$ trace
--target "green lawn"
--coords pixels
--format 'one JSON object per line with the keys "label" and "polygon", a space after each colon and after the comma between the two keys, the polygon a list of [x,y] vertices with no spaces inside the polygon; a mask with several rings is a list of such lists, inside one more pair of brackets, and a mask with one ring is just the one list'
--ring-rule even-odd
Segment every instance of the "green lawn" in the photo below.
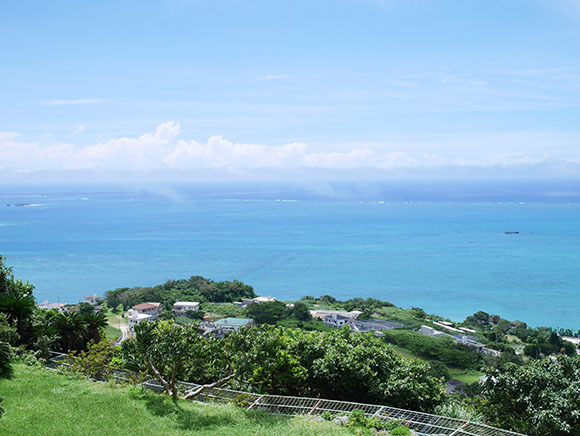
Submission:
{"label": "green lawn", "polygon": [[127,319],[122,317],[120,314],[114,314],[111,310],[107,310],[106,314],[109,324],[106,329],[106,337],[110,338],[115,340],[121,338],[121,330],[119,329],[119,325],[127,325]]}
{"label": "green lawn", "polygon": [[[448,366],[450,377],[468,384],[473,383],[479,381],[480,377],[486,374],[478,370],[470,369],[464,369]],[[405,357],[410,358],[414,358],[428,362],[435,359],[430,359],[420,356],[415,355],[409,350],[403,347],[396,345],[391,345],[397,353]]]}
{"label": "green lawn", "polygon": [[202,303],[201,308],[206,314],[215,316],[238,317],[244,316],[246,312],[246,309],[232,303]]}
{"label": "green lawn", "polygon": [[[287,328],[302,328],[306,330],[331,331],[336,328],[329,326],[318,320],[305,321],[300,324],[300,321],[293,319],[285,319],[277,322],[276,324]],[[298,326],[302,325],[302,327]]]}
{"label": "green lawn", "polygon": [[110,325],[108,325],[105,330],[105,334],[107,338],[115,340],[119,339],[121,336],[121,331],[117,328]]}
{"label": "green lawn", "polygon": [[429,359],[424,357],[413,354],[412,351],[408,350],[408,349],[398,345],[388,343],[397,353],[407,358],[413,358],[418,359],[424,361],[431,361],[434,359]]}
{"label": "green lawn", "polygon": [[449,366],[449,370],[451,377],[458,380],[468,384],[473,383],[479,381],[480,377],[486,375],[483,372],[471,369],[461,369],[450,367]]}
{"label": "green lawn", "polygon": [[0,380],[0,395],[4,398],[3,405],[7,413],[0,421],[0,435],[5,436],[142,436],[217,435],[224,436],[261,435],[267,436],[306,435],[352,435],[353,431],[328,422],[315,423],[299,417],[289,418],[257,412],[251,412],[229,405],[218,405],[184,401],[173,402],[166,397],[136,388],[128,388],[92,382],[59,374],[45,369],[28,367],[22,364],[15,364],[13,379]]}

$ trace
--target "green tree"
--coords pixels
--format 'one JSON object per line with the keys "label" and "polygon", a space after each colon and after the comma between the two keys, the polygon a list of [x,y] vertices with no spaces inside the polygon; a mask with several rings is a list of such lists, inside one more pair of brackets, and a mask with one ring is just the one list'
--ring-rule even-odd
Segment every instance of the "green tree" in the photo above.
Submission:
{"label": "green tree", "polygon": [[291,313],[292,317],[300,321],[308,321],[312,319],[312,317],[306,304],[300,302],[296,302],[292,308]]}
{"label": "green tree", "polygon": [[257,303],[250,304],[247,308],[248,315],[253,319],[256,324],[274,324],[278,321],[288,317],[289,313],[288,309],[284,303],[277,301],[273,302]]}
{"label": "green tree", "polygon": [[0,254],[0,313],[6,313],[9,323],[15,326],[20,337],[20,341],[25,343],[28,339],[28,330],[30,326],[30,318],[35,309],[35,301],[33,295],[34,286],[29,283],[16,279],[13,274],[12,269],[5,264],[5,258]]}
{"label": "green tree", "polygon": [[571,357],[561,355],[556,359],[548,358],[533,360],[527,367],[508,363],[502,371],[494,370],[489,373],[482,389],[482,402],[480,408],[490,422],[503,428],[533,436],[577,436],[580,432],[580,360],[578,356]]}
{"label": "green tree", "polygon": [[221,386],[236,377],[237,373],[232,361],[237,359],[238,366],[247,364],[234,347],[228,346],[229,338],[219,341],[213,338],[206,338],[200,335],[197,327],[190,325],[179,325],[171,321],[141,322],[135,326],[135,338],[124,341],[122,347],[123,357],[144,369],[156,377],[163,387],[164,391],[175,399],[179,398],[178,381],[183,380],[187,374],[192,375],[197,378],[198,384],[200,375],[212,377],[214,381],[188,393],[185,398],[195,397],[208,388]]}
{"label": "green tree", "polygon": [[90,313],[94,312],[94,306],[90,304],[85,302],[82,302],[78,304],[78,306],[79,312],[82,314]]}
{"label": "green tree", "polygon": [[347,329],[335,329],[330,332],[306,331],[298,329],[287,329],[265,325],[242,329],[234,336],[237,342],[234,348],[244,356],[247,366],[240,370],[241,378],[248,381],[252,388],[265,393],[304,396],[319,396],[325,398],[392,405],[398,407],[429,411],[442,402],[445,397],[443,386],[440,380],[429,375],[429,365],[416,359],[405,359],[372,335],[362,335]]}
{"label": "green tree", "polygon": [[13,281],[14,279],[12,268],[5,264],[6,258],[2,255],[0,255],[0,294],[7,293],[10,287],[9,283]]}
{"label": "green tree", "polygon": [[485,325],[489,324],[490,320],[490,315],[487,313],[483,311],[478,311],[473,315],[466,318],[465,322],[468,323],[474,324]]}
{"label": "green tree", "polygon": [[35,309],[35,302],[33,296],[29,293],[26,285],[19,281],[7,292],[0,295],[0,312],[6,314],[10,323],[15,326],[20,337],[24,339],[30,323],[30,318]]}
{"label": "green tree", "polygon": [[68,352],[71,350],[76,349],[80,340],[86,332],[87,323],[82,315],[75,313],[63,312],[57,314],[53,319],[53,325],[57,332],[61,338],[61,345],[64,352]]}
{"label": "green tree", "polygon": [[115,369],[115,365],[113,363],[113,359],[117,353],[117,348],[112,340],[105,339],[97,343],[93,342],[89,342],[87,349],[79,352],[72,352],[69,356],[67,360],[70,369],[78,373],[96,380],[108,380]]}
{"label": "green tree", "polygon": [[191,310],[187,310],[189,311],[186,311],[185,316],[188,318],[198,320],[203,320],[205,313],[204,311],[200,310],[195,311]]}
{"label": "green tree", "polygon": [[82,315],[83,320],[86,324],[86,332],[87,340],[92,341],[96,343],[100,342],[103,330],[107,327],[108,323],[108,319],[104,313],[89,312]]}
{"label": "green tree", "polygon": [[3,313],[0,313],[0,342],[10,343],[9,344],[15,347],[19,343],[20,337],[15,327],[9,323],[7,315]]}
{"label": "green tree", "polygon": [[36,310],[31,319],[32,329],[32,334],[33,338],[32,347],[40,352],[40,357],[46,359],[50,357],[50,352],[57,343],[60,338],[53,324],[53,319],[59,312],[55,309],[50,310]]}
{"label": "green tree", "polygon": [[11,365],[12,355],[9,343],[4,342],[0,342],[0,378],[6,377],[10,374],[11,370]]}

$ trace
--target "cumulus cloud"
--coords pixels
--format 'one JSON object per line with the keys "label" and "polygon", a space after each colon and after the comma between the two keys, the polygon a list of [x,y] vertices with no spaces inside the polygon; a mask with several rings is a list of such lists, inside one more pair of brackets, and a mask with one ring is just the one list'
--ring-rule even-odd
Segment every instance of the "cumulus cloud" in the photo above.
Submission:
{"label": "cumulus cloud", "polygon": [[[337,170],[349,171],[371,169],[375,172],[388,172],[392,170],[447,168],[503,168],[532,167],[550,159],[547,154],[520,152],[503,153],[487,151],[483,147],[476,152],[468,148],[462,153],[456,150],[452,153],[420,151],[416,143],[389,144],[386,150],[377,145],[355,146],[337,152],[328,146],[323,150],[315,150],[303,141],[277,146],[233,142],[221,136],[212,136],[205,142],[182,139],[180,124],[176,122],[167,122],[160,125],[152,132],[136,137],[122,137],[82,147],[66,142],[44,143],[23,141],[16,132],[0,132],[0,168],[21,172],[90,170],[95,171],[120,171],[193,170],[225,171],[236,174],[266,170],[272,171]],[[78,132],[83,130],[81,125]]]}

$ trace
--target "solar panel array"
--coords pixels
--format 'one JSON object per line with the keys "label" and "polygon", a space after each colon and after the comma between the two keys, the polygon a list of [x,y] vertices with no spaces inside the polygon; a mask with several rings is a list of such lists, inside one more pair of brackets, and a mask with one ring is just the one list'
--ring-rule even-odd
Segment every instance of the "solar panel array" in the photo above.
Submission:
{"label": "solar panel array", "polygon": [[[289,416],[302,415],[318,416],[324,414],[337,415],[348,414],[355,410],[361,410],[369,417],[374,417],[384,421],[391,420],[399,421],[421,435],[430,436],[436,435],[457,436],[525,436],[517,433],[463,420],[386,406],[366,404],[327,399],[258,394],[222,388],[208,388],[195,398],[199,401],[225,403],[232,403],[250,410],[260,410]],[[201,385],[186,383],[180,383],[180,390],[183,394],[198,389]],[[145,387],[161,392],[164,388],[155,380],[149,380],[144,383]]]}
{"label": "solar panel array", "polygon": [[[198,401],[222,403],[230,403],[248,410],[259,410],[289,416],[303,415],[314,416],[324,415],[329,416],[350,414],[353,410],[361,410],[369,417],[374,417],[384,421],[395,420],[407,426],[421,436],[526,436],[521,434],[488,426],[483,424],[431,414],[385,406],[316,398],[269,395],[233,390],[225,388],[207,388],[194,399]],[[47,362],[47,367],[53,369],[66,365],[65,359],[66,355],[58,354]],[[163,392],[163,387],[155,378],[142,382],[145,388],[158,392]],[[183,382],[179,382],[179,389],[182,395],[198,389],[201,385]],[[127,371],[113,371],[112,377],[120,381],[127,381],[135,379]]]}

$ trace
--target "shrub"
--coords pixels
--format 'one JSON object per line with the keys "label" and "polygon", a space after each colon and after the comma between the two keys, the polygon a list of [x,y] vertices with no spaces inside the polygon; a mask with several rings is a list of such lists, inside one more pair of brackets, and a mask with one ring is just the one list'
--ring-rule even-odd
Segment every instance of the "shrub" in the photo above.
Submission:
{"label": "shrub", "polygon": [[109,380],[114,369],[113,360],[115,356],[115,351],[114,342],[108,338],[97,343],[90,342],[86,351],[82,351],[77,353],[73,352],[67,358],[67,362],[71,371],[75,372],[93,379],[100,380]]}
{"label": "shrub", "polygon": [[6,377],[10,374],[11,370],[12,351],[9,344],[5,342],[0,342],[0,378]]}
{"label": "shrub", "polygon": [[411,435],[411,432],[409,428],[405,426],[399,426],[389,431],[391,432],[388,432],[393,436],[407,436]]}

